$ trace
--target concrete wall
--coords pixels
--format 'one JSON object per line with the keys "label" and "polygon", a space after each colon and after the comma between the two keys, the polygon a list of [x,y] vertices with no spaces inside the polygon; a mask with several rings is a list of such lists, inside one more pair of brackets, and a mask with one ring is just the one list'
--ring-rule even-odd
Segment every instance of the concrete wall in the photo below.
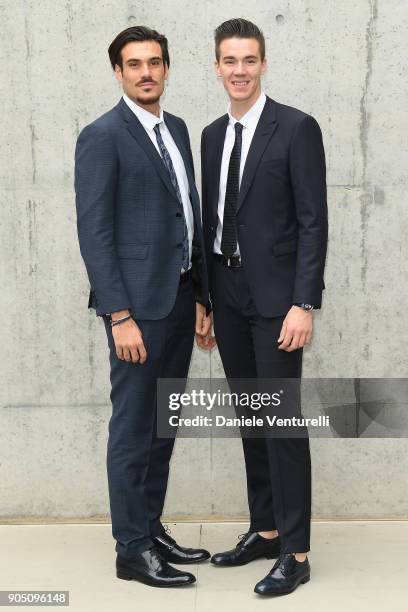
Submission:
{"label": "concrete wall", "polygon": [[[406,33],[408,5],[401,0],[324,0],[190,1],[185,0],[138,2],[32,1],[0,2],[1,135],[1,257],[2,358],[0,396],[0,515],[4,520],[19,517],[78,517],[107,516],[108,508],[105,469],[106,426],[110,411],[107,348],[103,323],[87,310],[88,283],[77,245],[73,184],[73,156],[76,137],[81,127],[115,104],[121,94],[108,64],[107,47],[117,32],[131,24],[148,24],[168,34],[173,69],[163,107],[186,118],[199,171],[199,140],[202,127],[225,111],[226,97],[213,72],[213,28],[226,19],[240,15],[258,22],[266,34],[269,69],[263,85],[270,96],[314,114],[322,127],[327,155],[330,220],[330,240],[326,279],[327,288],[322,311],[316,314],[315,342],[305,351],[304,375],[328,377],[405,377],[407,369],[408,234],[407,189],[408,162]],[[406,439],[312,440],[315,517],[408,517],[408,445]],[[244,472],[239,440],[178,440],[166,508],[169,516],[234,517],[247,514]],[[217,352],[210,356],[195,351],[191,369],[192,376],[224,376]]]}

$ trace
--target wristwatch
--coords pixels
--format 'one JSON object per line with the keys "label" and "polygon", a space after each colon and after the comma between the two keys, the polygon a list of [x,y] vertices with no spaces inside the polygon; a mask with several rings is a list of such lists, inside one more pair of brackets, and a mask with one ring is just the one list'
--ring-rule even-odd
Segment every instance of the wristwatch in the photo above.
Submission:
{"label": "wristwatch", "polygon": [[314,308],[314,306],[310,304],[306,303],[294,303],[293,305],[297,306],[303,309],[304,311],[309,312],[313,310]]}

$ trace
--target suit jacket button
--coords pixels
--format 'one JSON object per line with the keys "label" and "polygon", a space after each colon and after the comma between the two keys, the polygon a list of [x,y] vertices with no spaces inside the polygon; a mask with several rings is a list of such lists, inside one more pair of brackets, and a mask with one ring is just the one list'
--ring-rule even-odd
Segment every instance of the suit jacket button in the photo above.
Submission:
{"label": "suit jacket button", "polygon": [[180,212],[177,212],[176,215],[177,218],[181,218],[182,216]]}
{"label": "suit jacket button", "polygon": [[177,248],[182,248],[183,244],[182,246],[182,243],[178,243],[177,246]]}

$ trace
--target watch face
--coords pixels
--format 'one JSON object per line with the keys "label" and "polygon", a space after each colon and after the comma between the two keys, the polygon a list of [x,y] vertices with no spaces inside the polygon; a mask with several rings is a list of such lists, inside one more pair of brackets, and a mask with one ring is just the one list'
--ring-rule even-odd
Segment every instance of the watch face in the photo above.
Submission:
{"label": "watch face", "polygon": [[299,307],[306,311],[310,311],[314,309],[314,306],[310,304],[302,303],[295,303],[294,305]]}

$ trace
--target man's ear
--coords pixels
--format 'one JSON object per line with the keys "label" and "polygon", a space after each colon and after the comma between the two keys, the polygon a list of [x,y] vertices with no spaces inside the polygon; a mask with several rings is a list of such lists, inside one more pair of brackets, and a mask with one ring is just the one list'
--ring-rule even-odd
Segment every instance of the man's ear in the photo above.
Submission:
{"label": "man's ear", "polygon": [[164,62],[164,79],[167,80],[168,80],[169,74],[169,67],[166,62],[165,64]]}
{"label": "man's ear", "polygon": [[114,69],[115,74],[115,78],[120,82],[122,82],[122,71],[119,65],[117,63],[115,66],[115,71]]}
{"label": "man's ear", "polygon": [[263,76],[266,72],[268,67],[267,60],[265,57],[264,60],[262,62],[262,68],[261,73]]}
{"label": "man's ear", "polygon": [[215,60],[214,62],[214,66],[217,77],[219,77],[220,79],[221,75],[220,68],[218,60]]}

